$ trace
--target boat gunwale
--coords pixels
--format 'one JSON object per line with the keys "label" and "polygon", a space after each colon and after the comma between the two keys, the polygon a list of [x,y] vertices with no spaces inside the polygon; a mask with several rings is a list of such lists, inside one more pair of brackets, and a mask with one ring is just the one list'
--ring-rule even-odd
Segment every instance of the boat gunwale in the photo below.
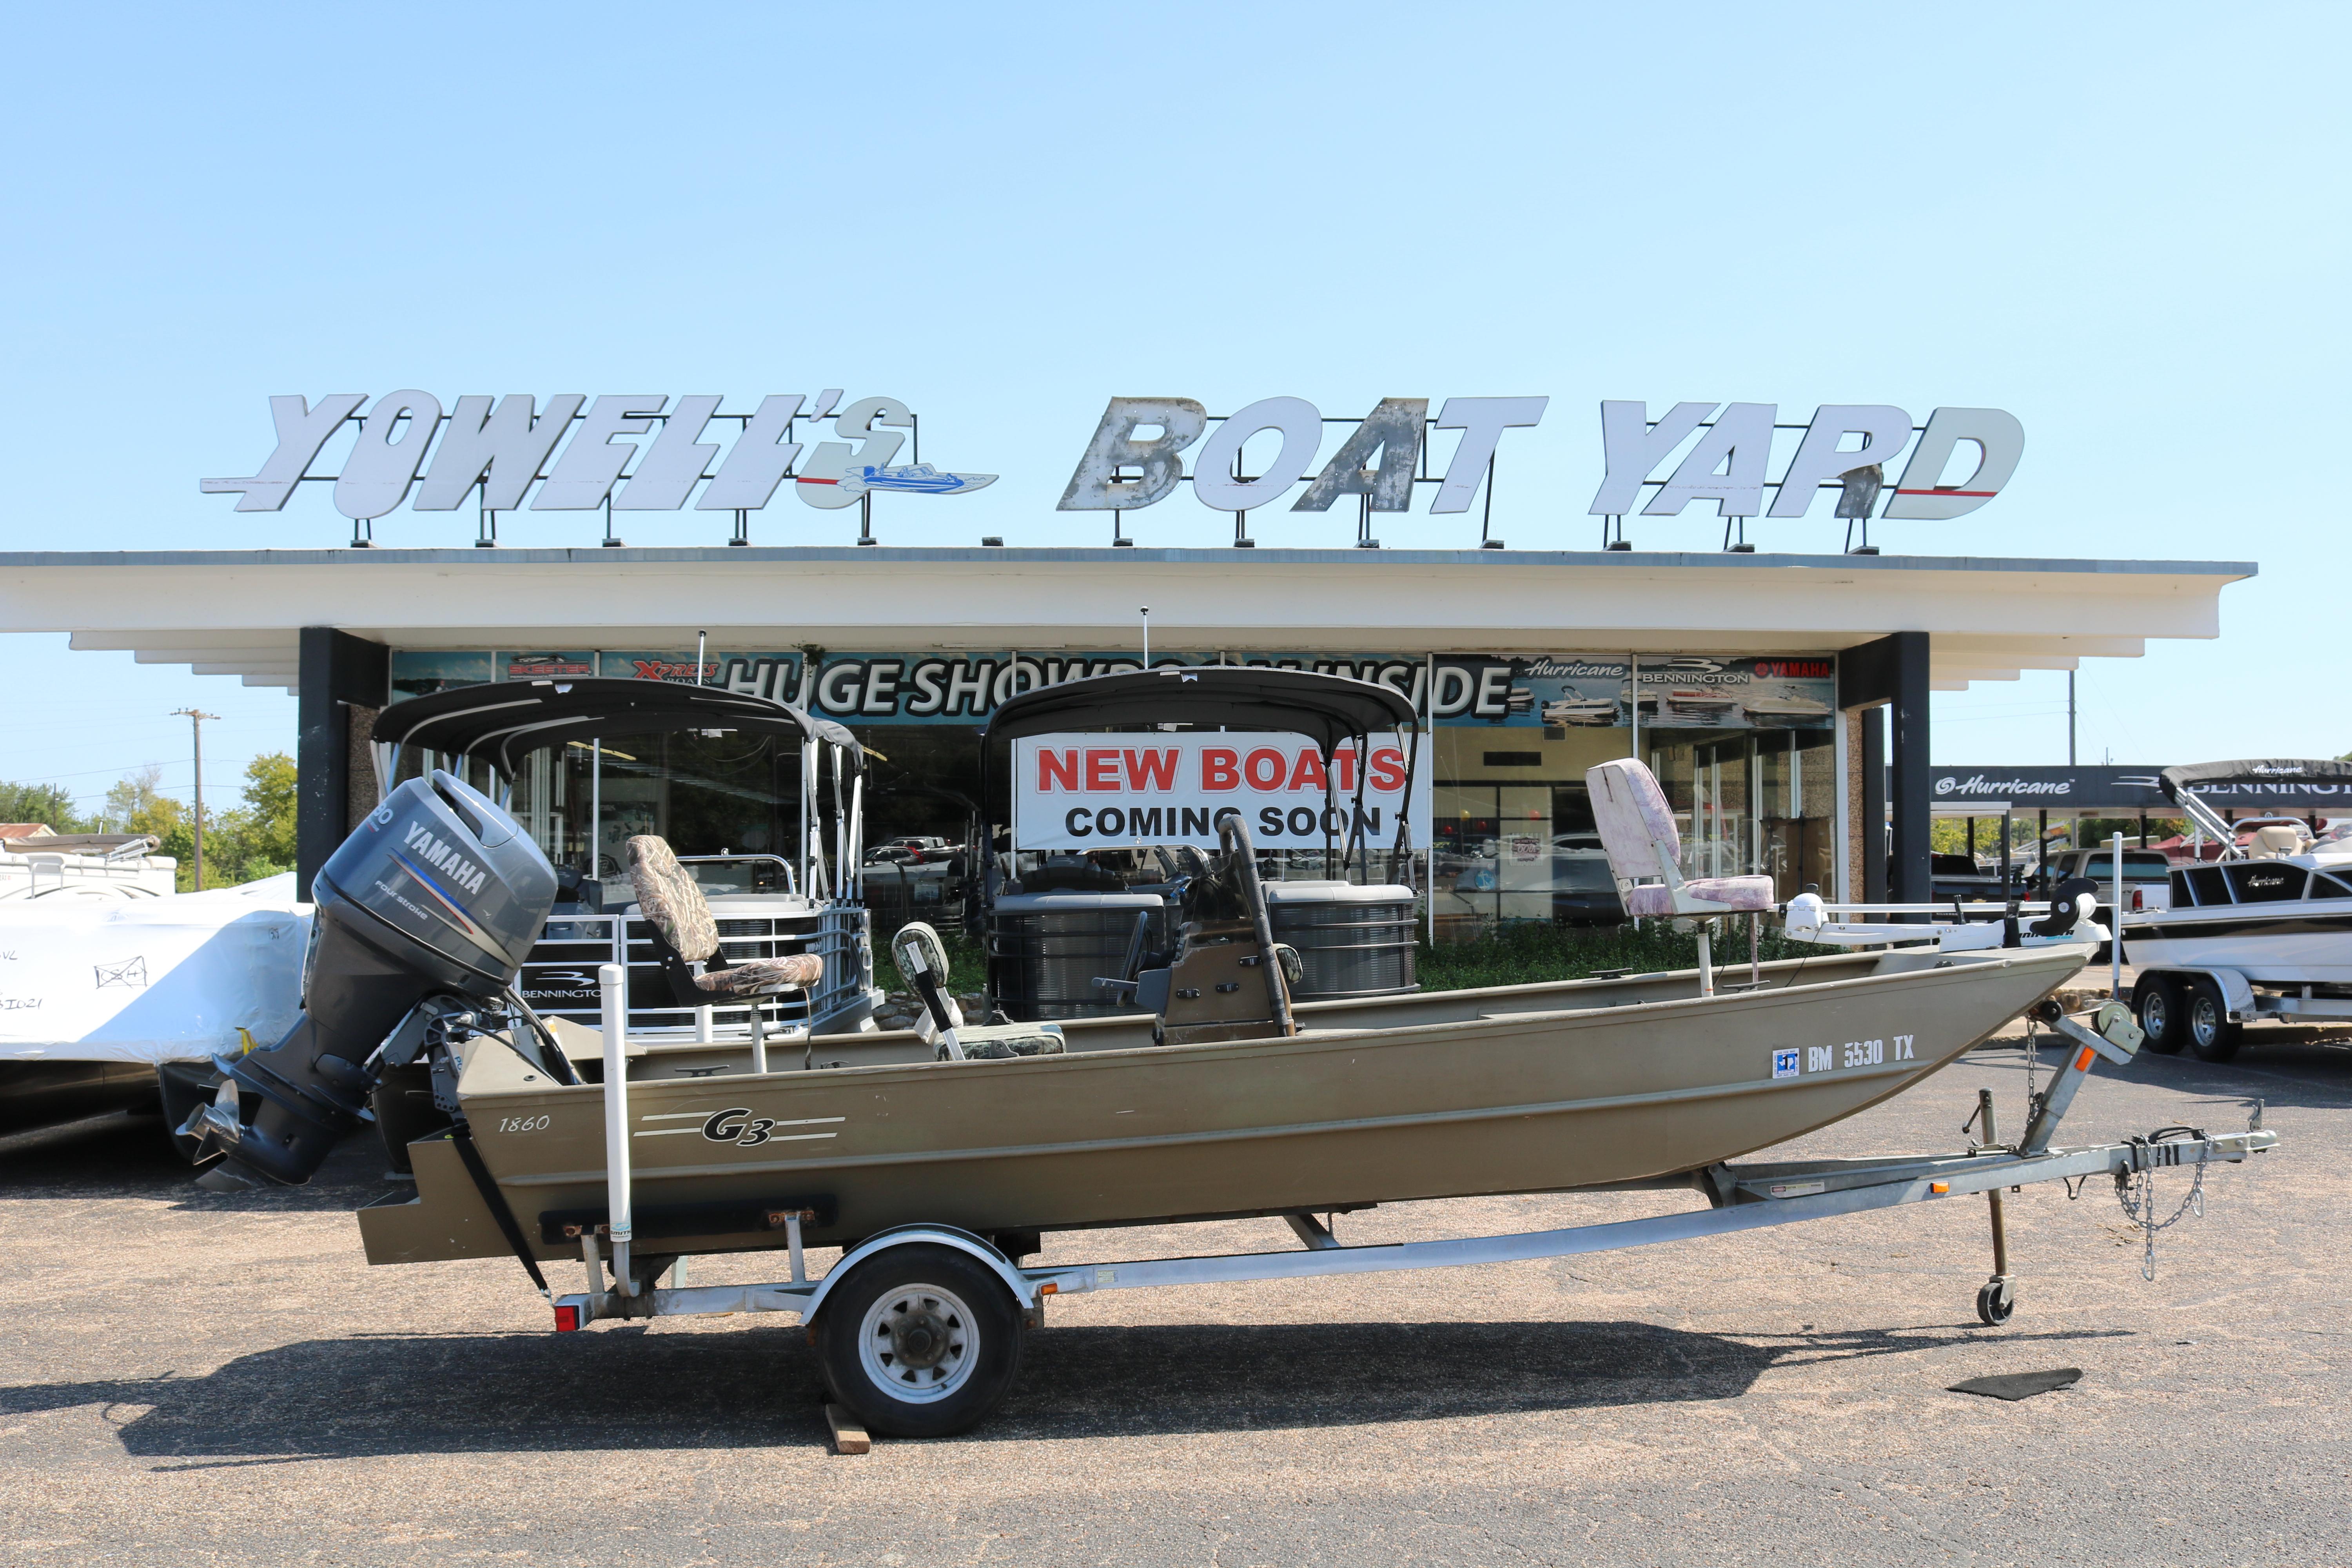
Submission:
{"label": "boat gunwale", "polygon": [[[1622,1015],[1658,1016],[1653,1010],[1717,1007],[1727,1013],[1792,1005],[1796,999],[1853,987],[1954,984],[1969,969],[2010,969],[2022,963],[2056,965],[2071,954],[2075,971],[2083,967],[2093,944],[2085,942],[2037,950],[2000,950],[1949,955],[1970,962],[1760,990],[1570,1009],[1542,1009],[1405,1026],[1310,1031],[1293,1036],[1177,1045],[1141,1045],[1010,1058],[877,1063],[823,1069],[821,1077],[801,1068],[762,1076],[761,1084],[870,1084],[891,1081],[881,1075],[929,1074],[942,1068],[990,1071],[1071,1071],[1124,1067],[1151,1052],[1150,1059],[1205,1062],[1247,1056],[1305,1056],[1318,1051],[1359,1050],[1384,1043],[1403,1044],[1471,1034],[1493,1034],[1533,1023],[1575,1022],[1583,1026]],[[602,1099],[602,1082],[461,1090],[463,1100],[505,1103],[558,1103],[593,1090]],[[739,1084],[758,1075],[743,1074],[691,1078],[630,1079],[631,1097],[683,1087],[705,1093],[719,1083]],[[1431,996],[1475,996],[1476,991],[1416,994],[1395,999],[1399,1003]],[[1667,976],[1696,973],[1695,970],[1661,972]]]}

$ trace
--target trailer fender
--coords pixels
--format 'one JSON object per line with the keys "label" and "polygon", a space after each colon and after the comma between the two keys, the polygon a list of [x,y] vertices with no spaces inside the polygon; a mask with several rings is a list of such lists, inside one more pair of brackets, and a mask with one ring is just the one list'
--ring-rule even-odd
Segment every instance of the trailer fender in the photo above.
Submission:
{"label": "trailer fender", "polygon": [[814,1323],[834,1285],[866,1259],[898,1247],[919,1244],[940,1245],[968,1253],[996,1272],[1024,1312],[1036,1307],[1035,1283],[1026,1278],[993,1246],[978,1235],[958,1227],[938,1224],[913,1224],[888,1228],[865,1239],[845,1254],[823,1279],[801,1312],[802,1322]]}
{"label": "trailer fender", "polygon": [[2144,976],[2165,975],[2210,978],[2221,988],[2230,1020],[2235,1022],[2256,1020],[2262,1016],[2252,984],[2241,972],[2229,969],[2171,965],[2144,967],[2139,973]]}

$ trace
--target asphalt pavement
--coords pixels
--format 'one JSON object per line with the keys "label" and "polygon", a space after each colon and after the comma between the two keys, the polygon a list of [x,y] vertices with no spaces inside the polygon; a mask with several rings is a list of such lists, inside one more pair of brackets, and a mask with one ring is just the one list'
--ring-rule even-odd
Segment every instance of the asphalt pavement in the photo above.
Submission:
{"label": "asphalt pavement", "polygon": [[[1979,1327],[1971,1303],[1990,1264],[1981,1197],[1618,1254],[1437,1272],[1106,1294],[1052,1302],[1010,1402],[967,1436],[831,1453],[810,1350],[788,1321],[686,1320],[561,1335],[513,1263],[366,1268],[350,1209],[385,1190],[376,1151],[348,1144],[311,1187],[259,1197],[198,1193],[152,1130],[1,1157],[0,1557],[29,1563],[1220,1564],[1290,1563],[2342,1563],[2352,1561],[2352,1043],[2257,1029],[2233,1065],[2147,1057],[2084,1088],[2062,1142],[2187,1124],[2235,1129],[2260,1096],[2282,1148],[2209,1176],[2206,1209],[2160,1236],[2155,1280],[2108,1183],[2032,1188],[2008,1201],[2021,1308],[2004,1329]],[[1983,1085],[2020,1127],[2026,1066],[2011,1041],[1789,1152],[1829,1155],[1952,1149]],[[1602,1194],[1398,1205],[1339,1219],[1348,1243],[1576,1225],[1695,1205],[1692,1194]],[[1049,1237],[1048,1262],[1296,1245],[1278,1221]],[[1961,1378],[2064,1366],[2083,1369],[2074,1386],[2012,1405],[1945,1391]],[[774,1276],[780,1258],[697,1263],[696,1283]],[[2166,1172],[2158,1196],[2169,1214],[2189,1177]]]}

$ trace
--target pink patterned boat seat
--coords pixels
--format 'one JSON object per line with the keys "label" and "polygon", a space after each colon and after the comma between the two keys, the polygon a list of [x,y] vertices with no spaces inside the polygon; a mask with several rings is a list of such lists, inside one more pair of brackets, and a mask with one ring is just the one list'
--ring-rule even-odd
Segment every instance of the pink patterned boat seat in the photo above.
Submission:
{"label": "pink patterned boat seat", "polygon": [[1629,917],[1698,916],[1768,910],[1775,906],[1773,881],[1768,875],[1685,879],[1679,872],[1680,838],[1670,805],[1652,771],[1637,761],[1621,758],[1596,765],[1586,775],[1595,826],[1606,850]]}
{"label": "pink patterned boat seat", "polygon": [[1629,880],[1655,878],[1679,858],[1679,837],[1670,805],[1651,771],[1636,760],[1622,759],[1601,763],[1587,771],[1587,784],[1596,826],[1616,877]]}
{"label": "pink patterned boat seat", "polygon": [[[1682,889],[1686,897],[1708,901],[1730,911],[1764,911],[1774,908],[1774,888],[1771,877],[1757,876],[1686,879]],[[1633,887],[1623,892],[1623,901],[1629,916],[1657,917],[1704,911],[1678,910],[1675,908],[1675,890],[1662,882]]]}

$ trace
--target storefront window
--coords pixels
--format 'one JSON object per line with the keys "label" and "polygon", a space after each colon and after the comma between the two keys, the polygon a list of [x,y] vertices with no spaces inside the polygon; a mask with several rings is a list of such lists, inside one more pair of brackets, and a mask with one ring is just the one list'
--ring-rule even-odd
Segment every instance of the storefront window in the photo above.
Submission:
{"label": "storefront window", "polygon": [[[1769,874],[1779,899],[1833,880],[1835,659],[1831,658],[1617,654],[1328,656],[1231,652],[1170,652],[1153,662],[1273,663],[1381,680],[1436,721],[1418,763],[1435,788],[1428,840],[1433,913],[1440,940],[1465,938],[1506,921],[1614,922],[1623,918],[1612,871],[1593,826],[1584,773],[1599,762],[1638,754],[1657,773],[1680,828],[1685,877]],[[960,877],[976,859],[968,842],[981,790],[978,735],[993,708],[1019,690],[1134,668],[1125,654],[833,654],[806,668],[803,654],[399,651],[392,658],[395,699],[488,679],[562,679],[594,668],[606,677],[709,683],[798,703],[852,726],[868,751],[864,817],[870,869],[946,864]],[[630,834],[659,832],[683,855],[751,852],[797,856],[796,749],[691,734],[604,740],[602,768],[585,743],[533,758],[515,782],[514,808],[551,858],[589,877],[616,878]],[[1420,867],[1399,864],[1383,832],[1358,865],[1341,868],[1315,847],[1269,853],[1265,874],[1286,880],[1349,876],[1420,885]],[[1156,882],[1168,874],[1159,861],[1098,853],[1059,868],[1063,876]],[[468,779],[494,789],[486,769],[473,766]]]}
{"label": "storefront window", "polygon": [[1584,773],[1597,763],[1630,754],[1630,728],[1441,726],[1433,747],[1437,767],[1433,808],[1435,914],[1440,940],[1463,940],[1499,922],[1534,920],[1612,924],[1622,917],[1614,880],[1593,825]]}
{"label": "storefront window", "polygon": [[1646,759],[1662,784],[1682,837],[1682,870],[1685,878],[1768,874],[1774,879],[1776,900],[1792,898],[1808,883],[1829,887],[1832,881],[1835,795],[1833,736],[1828,730],[1764,729],[1732,734],[1670,729],[1644,730],[1642,739]]}

